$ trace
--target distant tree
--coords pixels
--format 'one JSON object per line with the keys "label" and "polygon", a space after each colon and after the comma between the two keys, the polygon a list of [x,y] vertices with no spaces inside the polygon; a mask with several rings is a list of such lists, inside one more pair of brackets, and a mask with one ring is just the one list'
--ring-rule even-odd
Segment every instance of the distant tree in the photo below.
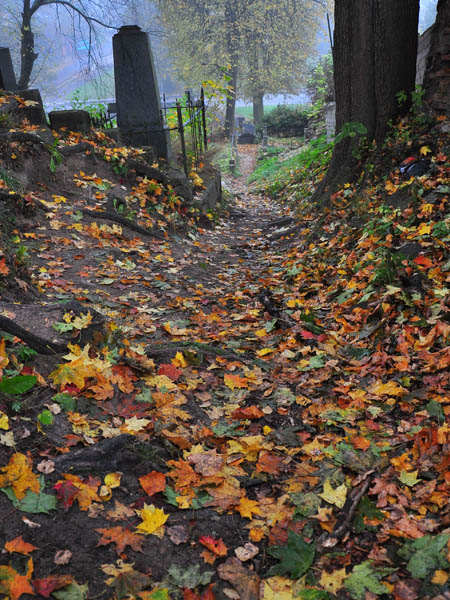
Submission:
{"label": "distant tree", "polygon": [[[390,120],[409,110],[407,103],[400,105],[397,99],[397,92],[405,92],[409,97],[415,86],[419,0],[342,0],[335,3],[334,57],[336,101],[336,132],[345,134],[353,128],[362,129],[357,123],[364,127],[369,141],[374,140],[379,143],[383,141]],[[314,196],[315,200],[326,200],[338,184],[352,179],[355,174],[355,162],[352,153],[357,138],[345,136],[334,148],[331,164],[324,180]]]}
{"label": "distant tree", "polygon": [[326,3],[307,1],[280,0],[273,2],[258,0],[253,7],[251,18],[243,25],[242,74],[238,95],[253,102],[253,117],[255,125],[261,125],[264,114],[264,95],[295,94],[300,92],[307,74],[308,60],[315,52],[317,33]]}
{"label": "distant tree", "polygon": [[253,99],[257,107],[255,114],[257,121],[262,117],[264,94],[294,91],[294,81],[306,62],[306,55],[311,49],[313,38],[318,26],[318,19],[314,18],[327,0],[280,0],[269,2],[265,0],[159,0],[162,21],[169,40],[169,46],[174,59],[179,78],[186,82],[199,83],[203,80],[222,76],[224,67],[229,81],[229,87],[226,104],[225,132],[228,136],[232,131],[237,93]]}
{"label": "distant tree", "polygon": [[80,31],[84,28],[86,39],[86,50],[90,58],[93,54],[93,40],[96,35],[96,28],[100,27],[112,29],[116,29],[111,23],[120,13],[125,0],[12,0],[1,0],[1,5],[4,11],[9,15],[11,22],[10,27],[14,24],[19,37],[20,53],[20,67],[18,81],[19,88],[24,89],[29,88],[32,72],[38,57],[35,41],[35,27],[37,16],[41,14],[46,7],[52,7],[55,12],[51,15],[47,15],[48,22],[51,22],[53,28],[57,29],[61,25],[59,11],[65,11],[72,17],[72,28]]}
{"label": "distant tree", "polygon": [[450,117],[450,9],[450,0],[439,0],[436,21],[432,34],[431,48],[428,56],[424,82],[425,96],[425,100],[430,107],[439,114],[445,114]]}

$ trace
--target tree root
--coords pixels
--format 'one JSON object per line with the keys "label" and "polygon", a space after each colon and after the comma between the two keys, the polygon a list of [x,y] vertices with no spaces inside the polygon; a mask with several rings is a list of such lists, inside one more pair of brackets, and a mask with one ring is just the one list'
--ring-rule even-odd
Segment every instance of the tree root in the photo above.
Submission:
{"label": "tree root", "polygon": [[82,142],[71,146],[67,146],[56,149],[62,156],[66,157],[93,149],[92,145],[86,142]]}
{"label": "tree root", "polygon": [[122,216],[115,213],[109,212],[94,211],[89,209],[81,209],[82,213],[92,218],[96,219],[100,219],[109,220],[120,224],[134,231],[143,235],[150,236],[163,241],[166,239],[164,235],[158,231],[154,230],[147,229]]}
{"label": "tree root", "polygon": [[4,331],[20,339],[24,342],[31,348],[40,354],[47,355],[51,355],[57,353],[65,352],[67,348],[67,342],[53,342],[42,338],[28,331],[9,318],[0,315],[0,330]]}
{"label": "tree root", "polygon": [[272,228],[285,226],[290,224],[295,223],[295,219],[292,217],[281,217],[279,218],[271,221],[266,224],[263,228],[264,231],[268,230]]}
{"label": "tree root", "polygon": [[232,360],[237,360],[243,362],[251,362],[266,371],[270,370],[272,366],[268,362],[252,357],[247,354],[240,354],[232,350],[217,348],[207,344],[198,342],[182,341],[170,342],[163,344],[157,344],[146,347],[146,354],[151,357],[156,358],[168,357],[181,348],[190,348],[198,352],[199,360],[203,361],[204,355],[220,356]]}
{"label": "tree root", "polygon": [[273,235],[268,238],[270,242],[272,242],[284,237],[286,237],[298,232],[302,229],[303,225],[297,225],[291,228]]}

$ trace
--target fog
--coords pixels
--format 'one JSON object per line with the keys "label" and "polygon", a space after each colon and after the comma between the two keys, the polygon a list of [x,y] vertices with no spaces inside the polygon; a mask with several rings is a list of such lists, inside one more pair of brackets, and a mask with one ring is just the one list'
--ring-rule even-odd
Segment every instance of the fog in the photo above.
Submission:
{"label": "fog", "polygon": [[[33,21],[33,28],[38,58],[33,69],[31,87],[38,87],[46,101],[69,101],[74,93],[82,97],[99,98],[112,97],[114,93],[112,54],[112,37],[114,30],[96,26],[94,32],[90,32],[86,23],[66,10],[52,6],[40,8]],[[151,0],[110,0],[104,4],[116,8],[105,13],[101,8],[90,14],[117,27],[123,24],[136,24],[150,33],[161,90],[169,94],[182,90],[183,84],[174,80],[171,61],[166,51],[164,39],[158,31],[156,10]],[[0,0],[0,46],[10,46],[16,73],[19,74],[19,36],[18,31],[22,0]],[[425,31],[435,20],[437,0],[420,0],[419,33]],[[325,19],[316,46],[317,57],[330,52],[330,42]],[[289,102],[305,102],[305,97],[301,95],[285,98]],[[96,5],[98,0],[90,0],[84,3],[91,11]],[[276,103],[285,101],[283,96],[275,96],[270,101]]]}

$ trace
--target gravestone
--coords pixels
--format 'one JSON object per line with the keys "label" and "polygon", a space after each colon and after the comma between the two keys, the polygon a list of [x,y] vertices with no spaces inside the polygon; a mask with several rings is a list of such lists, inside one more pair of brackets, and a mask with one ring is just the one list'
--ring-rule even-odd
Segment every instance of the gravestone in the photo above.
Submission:
{"label": "gravestone", "polygon": [[336,102],[331,102],[326,105],[324,109],[327,140],[328,142],[332,141],[335,135],[336,121]]}
{"label": "gravestone", "polygon": [[69,131],[82,132],[88,132],[91,128],[91,121],[89,113],[84,110],[63,110],[59,111],[52,111],[48,114],[50,122],[51,128],[55,130],[65,128]]}
{"label": "gravestone", "polygon": [[5,47],[0,47],[0,89],[8,91],[13,91],[18,90],[14,71],[11,58],[9,48]]}
{"label": "gravestone", "polygon": [[117,121],[121,143],[133,146],[152,146],[155,150],[158,157],[167,160],[171,158],[169,131],[164,125],[161,114],[160,96],[150,43],[148,35],[135,25],[121,27],[118,33],[113,36],[114,71],[117,113]]}
{"label": "gravestone", "polygon": [[256,144],[256,130],[254,124],[245,122],[242,126],[242,132],[237,139],[239,144]]}

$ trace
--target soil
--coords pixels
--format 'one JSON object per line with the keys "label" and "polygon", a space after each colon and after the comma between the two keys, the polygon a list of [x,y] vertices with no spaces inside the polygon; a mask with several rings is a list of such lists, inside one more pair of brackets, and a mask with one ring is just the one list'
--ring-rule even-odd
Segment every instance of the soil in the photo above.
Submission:
{"label": "soil", "polygon": [[[51,461],[45,480],[45,491],[54,495],[53,486],[64,479],[64,473],[78,476],[98,490],[106,473],[121,472],[121,481],[108,502],[94,501],[88,510],[81,510],[76,502],[70,507],[34,514],[15,508],[6,494],[0,494],[1,545],[19,536],[38,548],[32,552],[35,578],[68,574],[80,585],[88,584],[88,598],[111,598],[126,595],[118,584],[107,585],[103,565],[132,564],[135,571],[150,577],[153,583],[164,581],[176,598],[181,589],[174,576],[167,583],[168,565],[186,571],[199,564],[202,572],[212,570],[215,598],[243,597],[228,583],[217,576],[217,564],[209,565],[199,556],[204,548],[197,542],[202,535],[224,540],[230,558],[235,548],[248,542],[248,520],[235,511],[207,507],[184,511],[169,503],[161,492],[147,497],[138,479],[153,471],[166,472],[171,460],[177,460],[192,443],[176,439],[200,440],[224,412],[213,392],[220,380],[216,372],[225,364],[246,365],[263,375],[247,353],[255,342],[241,342],[245,329],[242,324],[262,317],[258,294],[270,274],[272,247],[267,238],[267,224],[284,215],[282,210],[263,197],[248,193],[247,178],[254,168],[257,146],[239,147],[241,176],[223,178],[233,193],[228,213],[209,228],[201,228],[189,234],[172,234],[164,242],[99,220],[79,217],[81,208],[96,206],[92,188],[76,188],[72,178],[81,171],[122,184],[103,163],[78,155],[64,161],[61,170],[38,186],[40,198],[54,203],[49,211],[38,211],[24,227],[24,241],[29,249],[32,280],[40,293],[40,304],[54,304],[73,299],[100,313],[119,330],[121,341],[136,348],[136,370],[128,370],[135,380],[148,376],[145,363],[138,364],[144,348],[180,341],[180,351],[188,339],[208,342],[224,356],[204,353],[202,365],[188,368],[193,382],[184,392],[189,421],[181,425],[175,421],[165,424],[174,439],[157,432],[165,425],[154,422],[153,432],[136,433],[139,449],[130,442],[131,435],[121,436],[117,447],[102,450],[101,444],[115,439],[109,431],[133,416],[153,418],[146,404],[135,400],[136,389],[115,389],[114,396],[103,402],[66,388],[76,399],[76,411],[55,414],[53,424],[36,427],[39,413],[47,407],[55,408],[54,396],[58,386],[51,385],[50,373],[64,360],[58,355],[36,357],[31,361],[34,372],[42,375],[41,386],[23,396],[18,414],[4,397],[0,407],[9,414],[16,442],[15,451],[33,457],[34,471],[39,461]],[[135,531],[139,520],[135,511],[152,504],[169,515],[164,536],[140,536],[142,551],[127,546],[119,553],[113,544],[99,546],[100,529],[119,526]],[[252,481],[243,472],[239,479],[250,500],[258,493],[277,494],[266,475]],[[263,544],[257,557],[244,563],[246,576],[263,575],[269,563]],[[28,556],[2,553],[0,564],[8,564],[22,574],[26,569]],[[0,466],[8,464],[12,448],[0,444]],[[279,415],[267,413],[261,424],[277,428]],[[116,519],[108,514],[120,504],[128,509],[124,517]],[[68,564],[58,564],[57,555],[66,551]],[[189,329],[188,335],[172,333],[176,327]],[[176,356],[173,348],[168,357],[158,362],[169,363]],[[171,336],[164,326],[171,323]],[[67,199],[55,203],[55,196]],[[244,404],[253,404],[250,395]]]}

